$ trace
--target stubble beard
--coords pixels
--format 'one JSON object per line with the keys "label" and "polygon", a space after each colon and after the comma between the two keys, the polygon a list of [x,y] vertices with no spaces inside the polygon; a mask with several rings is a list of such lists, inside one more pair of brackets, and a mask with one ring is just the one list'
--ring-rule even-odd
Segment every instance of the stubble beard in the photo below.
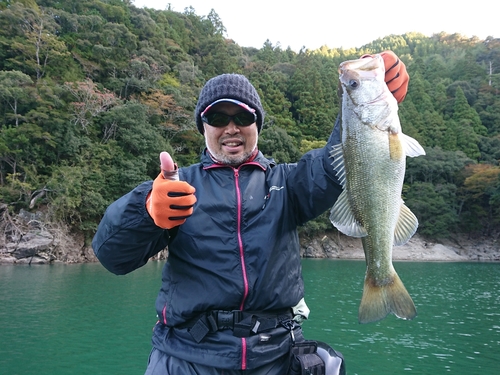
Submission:
{"label": "stubble beard", "polygon": [[[257,140],[250,151],[246,151],[242,154],[236,155],[229,155],[224,153],[219,150],[213,150],[208,143],[207,139],[205,139],[206,146],[213,159],[220,164],[228,165],[233,167],[237,167],[245,162],[250,159],[254,152],[257,147]],[[244,140],[241,141],[245,142]]]}

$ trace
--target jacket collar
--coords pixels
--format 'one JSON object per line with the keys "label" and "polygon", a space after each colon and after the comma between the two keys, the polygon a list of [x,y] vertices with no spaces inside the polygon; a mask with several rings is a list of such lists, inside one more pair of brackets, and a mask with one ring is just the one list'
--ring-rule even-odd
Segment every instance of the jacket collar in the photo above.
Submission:
{"label": "jacket collar", "polygon": [[[265,171],[268,167],[273,167],[276,163],[271,159],[266,158],[261,152],[257,150],[256,154],[248,161],[245,162],[238,167],[238,169],[246,165],[257,165]],[[206,148],[201,155],[201,162],[204,169],[219,167],[229,167],[229,166],[215,162]]]}

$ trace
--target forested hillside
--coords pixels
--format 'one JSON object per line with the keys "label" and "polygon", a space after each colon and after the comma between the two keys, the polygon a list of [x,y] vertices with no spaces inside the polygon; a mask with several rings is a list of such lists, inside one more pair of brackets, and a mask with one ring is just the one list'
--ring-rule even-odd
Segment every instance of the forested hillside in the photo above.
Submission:
{"label": "forested hillside", "polygon": [[[500,39],[491,36],[485,40],[441,33],[428,37],[418,33],[388,36],[356,49],[329,49],[292,51],[267,42],[259,49],[243,47],[225,38],[224,24],[215,11],[205,16],[197,15],[192,7],[181,13],[170,10],[138,9],[128,0],[0,0],[0,203],[7,205],[9,214],[24,210],[45,212],[53,222],[63,222],[84,233],[90,239],[107,205],[143,181],[158,175],[158,153],[164,150],[171,152],[180,166],[197,162],[204,143],[194,124],[193,113],[199,91],[206,80],[220,73],[235,72],[245,74],[260,92],[267,115],[259,146],[263,153],[281,162],[296,161],[302,153],[324,144],[333,126],[339,107],[337,88],[339,62],[391,48],[406,63],[411,78],[408,95],[399,108],[403,132],[417,139],[427,152],[426,156],[409,160],[403,194],[406,202],[420,220],[419,234],[436,238],[461,232],[476,236],[498,236],[500,227]],[[302,229],[309,234],[332,228],[326,214]]]}

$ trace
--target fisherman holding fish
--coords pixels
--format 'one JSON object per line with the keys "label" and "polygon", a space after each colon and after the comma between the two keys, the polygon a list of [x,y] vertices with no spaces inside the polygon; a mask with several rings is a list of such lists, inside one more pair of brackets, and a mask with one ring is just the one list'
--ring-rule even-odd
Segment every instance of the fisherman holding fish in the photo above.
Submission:
{"label": "fisherman holding fish", "polygon": [[[168,246],[169,255],[162,272],[162,284],[156,302],[157,322],[153,331],[153,347],[146,371],[147,375],[212,374],[260,374],[276,375],[309,373],[314,374],[341,374],[345,371],[341,355],[323,343],[304,339],[300,323],[308,317],[309,310],[305,304],[297,228],[331,208],[343,194],[341,210],[347,211],[353,201],[346,194],[349,178],[340,171],[348,158],[343,155],[340,122],[345,126],[348,120],[341,115],[325,147],[307,152],[297,163],[277,164],[257,150],[258,138],[264,122],[264,112],[259,95],[247,78],[238,74],[224,74],[208,80],[200,93],[194,115],[197,127],[207,143],[199,164],[178,168],[168,153],[160,154],[161,172],[154,181],[145,182],[110,205],[106,211],[92,243],[95,254],[106,269],[116,274],[126,274],[142,266],[153,256]],[[409,79],[405,66],[393,52],[385,51],[379,55],[365,56],[364,61],[378,60],[382,62],[385,88],[394,101],[401,102],[406,95]],[[351,228],[354,233],[369,232],[370,220],[360,221],[354,212],[345,218],[332,217],[332,223]],[[392,152],[401,159],[406,149],[400,147]],[[354,74],[348,82],[352,87],[361,82]],[[409,234],[403,231],[400,241]]]}

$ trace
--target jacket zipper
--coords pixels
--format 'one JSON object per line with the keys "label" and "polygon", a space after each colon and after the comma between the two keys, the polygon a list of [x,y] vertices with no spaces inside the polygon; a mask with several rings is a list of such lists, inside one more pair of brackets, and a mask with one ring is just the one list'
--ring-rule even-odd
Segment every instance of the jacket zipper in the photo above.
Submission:
{"label": "jacket zipper", "polygon": [[166,310],[167,306],[166,302],[162,310],[163,325],[167,325]]}
{"label": "jacket zipper", "polygon": [[[249,289],[247,276],[243,244],[241,232],[242,212],[242,207],[241,192],[239,184],[239,173],[238,169],[234,169],[235,183],[237,202],[237,233],[239,249],[240,257],[240,261],[242,269],[242,275],[244,286],[244,292],[242,300],[240,306],[240,310],[243,310],[246,299],[247,298]],[[242,352],[241,361],[241,369],[246,371],[246,350],[247,350],[245,338],[241,338],[241,348]]]}
{"label": "jacket zipper", "polygon": [[[240,262],[242,269],[242,275],[244,287],[244,293],[240,305],[240,310],[243,310],[249,291],[249,287],[246,269],[244,250],[241,231],[242,213],[242,203],[241,192],[239,184],[239,169],[233,168],[235,179],[235,183],[237,206],[237,234],[240,257]],[[246,338],[241,338],[241,370],[246,370],[247,366],[247,345]],[[255,165],[264,170],[267,169],[256,162],[249,162],[244,165]],[[209,169],[213,168],[224,167],[223,165],[214,164],[210,166],[204,167],[204,169]]]}
{"label": "jacket zipper", "polygon": [[246,299],[247,298],[249,289],[247,276],[243,244],[241,232],[242,212],[241,192],[239,184],[239,173],[238,169],[234,169],[235,181],[236,192],[237,200],[237,233],[239,249],[240,257],[240,261],[242,269],[242,275],[244,286],[244,294],[240,306],[240,310],[243,310]]}

